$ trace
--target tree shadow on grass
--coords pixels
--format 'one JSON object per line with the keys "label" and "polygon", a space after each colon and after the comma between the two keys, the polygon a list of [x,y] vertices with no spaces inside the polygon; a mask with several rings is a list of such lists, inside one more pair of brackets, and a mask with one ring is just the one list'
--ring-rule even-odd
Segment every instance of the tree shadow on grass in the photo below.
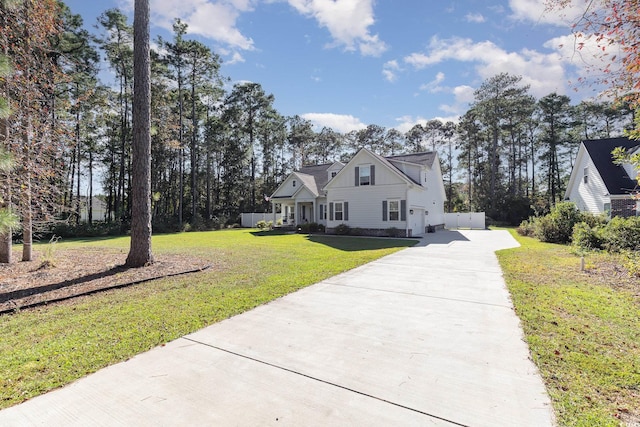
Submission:
{"label": "tree shadow on grass", "polygon": [[253,235],[254,236],[258,237],[277,236],[291,234],[294,232],[285,230],[277,229],[273,229],[271,230],[267,230],[253,231],[249,233]]}
{"label": "tree shadow on grass", "polygon": [[403,239],[375,237],[363,237],[310,234],[306,239],[312,242],[322,244],[343,251],[359,251],[374,250],[394,248],[405,248],[412,247],[420,241],[416,239]]}

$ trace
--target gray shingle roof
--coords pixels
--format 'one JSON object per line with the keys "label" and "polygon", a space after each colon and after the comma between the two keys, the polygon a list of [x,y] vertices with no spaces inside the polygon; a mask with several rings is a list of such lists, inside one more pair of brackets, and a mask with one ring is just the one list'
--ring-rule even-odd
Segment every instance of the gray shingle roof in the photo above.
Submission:
{"label": "gray shingle roof", "polygon": [[[303,179],[305,184],[309,189],[317,194],[329,182],[328,174],[328,170],[334,163],[317,165],[310,165],[304,166],[297,171],[298,176]],[[435,152],[421,152],[418,153],[390,156],[385,157],[372,153],[382,162],[393,168],[405,176],[409,181],[416,182],[413,179],[405,175],[402,170],[394,165],[394,162],[401,162],[412,163],[432,167],[436,156]],[[315,181],[315,189],[314,187],[311,178]],[[306,177],[302,175],[307,175]]]}
{"label": "gray shingle roof", "polygon": [[313,179],[315,183],[315,189],[308,184],[309,181],[305,178],[305,183],[310,190],[315,191],[316,194],[319,194],[319,190],[323,188],[328,181],[328,169],[335,163],[328,163],[330,164],[313,165],[303,166],[298,172],[298,174],[306,175]]}
{"label": "gray shingle roof", "polygon": [[631,177],[627,173],[621,165],[617,165],[613,163],[613,157],[611,153],[615,147],[622,147],[628,150],[632,150],[640,146],[640,142],[623,138],[616,138],[596,140],[587,140],[583,141],[584,146],[605,184],[610,195],[628,195],[636,186],[637,182]]}
{"label": "gray shingle roof", "polygon": [[409,154],[401,155],[389,156],[385,158],[390,161],[394,161],[394,160],[423,165],[430,167],[432,167],[434,161],[436,156],[434,152],[422,152],[418,153]]}

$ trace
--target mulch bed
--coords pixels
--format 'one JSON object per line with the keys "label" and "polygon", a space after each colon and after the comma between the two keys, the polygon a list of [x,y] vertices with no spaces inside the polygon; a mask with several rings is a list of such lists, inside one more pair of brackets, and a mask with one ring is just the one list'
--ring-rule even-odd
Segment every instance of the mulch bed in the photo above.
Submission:
{"label": "mulch bed", "polygon": [[106,250],[102,248],[74,249],[56,250],[54,255],[45,256],[41,253],[35,253],[33,261],[8,264],[0,264],[0,313],[12,312],[18,309],[64,300],[101,291],[133,285],[156,279],[202,271],[211,267],[208,263],[197,258],[173,255],[155,256],[155,261],[152,265],[139,268],[124,268],[127,253],[116,250]]}

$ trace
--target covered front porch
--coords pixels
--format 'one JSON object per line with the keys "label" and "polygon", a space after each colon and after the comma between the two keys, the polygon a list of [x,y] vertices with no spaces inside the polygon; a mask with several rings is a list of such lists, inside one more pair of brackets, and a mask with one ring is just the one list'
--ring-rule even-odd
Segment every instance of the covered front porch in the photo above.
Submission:
{"label": "covered front porch", "polygon": [[272,200],[272,212],[274,212],[274,226],[290,227],[294,227],[299,224],[308,223],[317,223],[321,222],[317,215],[318,209],[317,205],[315,201],[298,201],[294,199],[281,199],[277,200]]}

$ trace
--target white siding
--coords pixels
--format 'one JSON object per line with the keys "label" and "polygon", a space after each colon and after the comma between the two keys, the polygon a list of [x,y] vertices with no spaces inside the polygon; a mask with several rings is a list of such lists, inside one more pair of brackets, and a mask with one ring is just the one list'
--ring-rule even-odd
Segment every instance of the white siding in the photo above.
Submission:
{"label": "white siding", "polygon": [[[590,157],[585,150],[583,155],[578,157],[578,161],[574,166],[574,170],[575,176],[572,183],[572,187],[568,190],[569,196],[569,200],[575,203],[579,210],[599,214],[604,212],[604,203],[610,203],[610,199],[605,185]],[[588,174],[588,181],[584,183],[584,173],[586,167]],[[582,145],[580,150],[584,150]]]}
{"label": "white siding", "polygon": [[[328,214],[327,227],[333,228],[342,223],[355,227],[371,229],[383,229],[394,227],[404,230],[407,226],[407,221],[383,221],[382,212],[382,201],[392,199],[407,200],[407,182],[365,151],[360,151],[358,155],[342,169],[330,184],[326,203],[348,202],[348,221],[331,221]],[[363,165],[375,165],[375,185],[361,186],[355,187],[355,167]]]}
{"label": "white siding", "polygon": [[316,198],[306,187],[302,189],[295,196],[296,203],[297,202],[312,202],[316,200]]}
{"label": "white siding", "polygon": [[333,228],[341,223],[345,223],[351,227],[355,227],[371,229],[383,229],[394,227],[405,230],[406,226],[406,221],[383,221],[382,201],[391,199],[406,200],[407,196],[406,191],[406,185],[403,183],[398,183],[393,185],[389,184],[385,185],[380,185],[356,187],[332,188],[328,196],[328,203],[343,202],[348,202],[348,215],[349,219],[345,221],[331,221],[328,217],[327,224],[328,228]]}
{"label": "white siding", "polygon": [[[273,197],[289,197],[293,195],[297,191],[298,191],[303,184],[294,174],[290,174],[284,182],[280,186],[273,195]],[[295,187],[293,184],[295,181]]]}

